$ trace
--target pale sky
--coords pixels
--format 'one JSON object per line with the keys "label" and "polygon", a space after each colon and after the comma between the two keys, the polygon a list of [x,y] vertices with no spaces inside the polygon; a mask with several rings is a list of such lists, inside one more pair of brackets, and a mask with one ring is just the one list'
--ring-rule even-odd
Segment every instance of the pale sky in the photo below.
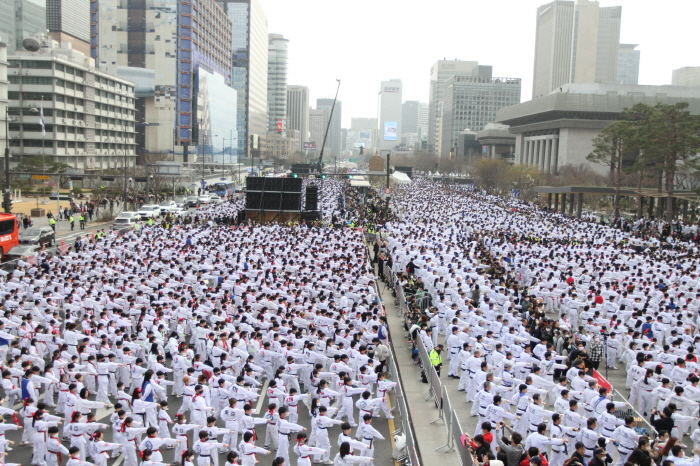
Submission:
{"label": "pale sky", "polygon": [[[283,34],[290,42],[288,84],[309,86],[312,107],[318,97],[334,97],[337,77],[342,80],[339,97],[343,104],[342,127],[349,127],[351,117],[376,117],[380,81],[396,78],[403,80],[403,100],[428,101],[430,67],[439,59],[473,60],[493,67],[493,77],[523,78],[521,101],[531,100],[537,6],[548,3],[544,0],[351,0],[260,0],[268,18],[269,32]],[[673,69],[688,66],[700,66],[696,23],[700,17],[700,0],[600,0],[601,6],[622,6],[621,43],[636,43],[641,53],[639,84],[670,84]]]}

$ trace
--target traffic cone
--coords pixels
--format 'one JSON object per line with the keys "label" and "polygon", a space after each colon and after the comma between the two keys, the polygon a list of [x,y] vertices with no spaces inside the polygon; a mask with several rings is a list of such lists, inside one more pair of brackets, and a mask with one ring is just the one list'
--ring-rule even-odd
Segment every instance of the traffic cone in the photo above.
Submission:
{"label": "traffic cone", "polygon": [[61,245],[62,246],[66,245],[65,244],[64,238],[63,240],[62,238]]}

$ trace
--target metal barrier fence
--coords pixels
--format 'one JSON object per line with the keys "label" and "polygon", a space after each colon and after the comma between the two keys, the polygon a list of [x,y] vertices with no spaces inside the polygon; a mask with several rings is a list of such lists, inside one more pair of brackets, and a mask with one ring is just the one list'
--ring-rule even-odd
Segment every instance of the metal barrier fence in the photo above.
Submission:
{"label": "metal barrier fence", "polygon": [[[615,414],[619,419],[623,419],[625,416],[629,415],[634,418],[634,430],[637,434],[646,436],[653,440],[658,437],[658,433],[656,430],[643,415],[636,411],[633,406],[630,405],[620,409],[616,409]],[[613,402],[629,403],[627,399],[615,389],[613,389]]]}
{"label": "metal barrier fence", "polygon": [[401,420],[401,428],[392,433],[392,435],[405,434],[406,447],[406,451],[405,455],[394,459],[399,462],[408,463],[412,466],[421,466],[421,459],[412,425],[413,425],[412,419],[406,403],[405,394],[402,380],[398,366],[396,362],[393,344],[390,344],[390,353],[386,363],[392,376],[392,380],[398,382],[395,389],[396,401],[396,408],[400,414]]}
{"label": "metal barrier fence", "polygon": [[451,440],[453,444],[453,449],[457,451],[461,466],[473,466],[474,462],[467,445],[463,445],[461,441],[461,437],[463,433],[457,414],[457,410],[451,410]]}
{"label": "metal barrier fence", "polygon": [[[422,369],[423,369],[423,374],[427,381],[429,387],[429,391],[425,401],[429,400],[435,396],[435,394],[433,391],[433,384],[431,380],[433,375],[431,370],[432,366],[430,362],[429,355],[423,343],[423,342],[419,335],[416,339],[416,345],[418,349],[418,353]],[[439,385],[439,380],[437,382]]]}

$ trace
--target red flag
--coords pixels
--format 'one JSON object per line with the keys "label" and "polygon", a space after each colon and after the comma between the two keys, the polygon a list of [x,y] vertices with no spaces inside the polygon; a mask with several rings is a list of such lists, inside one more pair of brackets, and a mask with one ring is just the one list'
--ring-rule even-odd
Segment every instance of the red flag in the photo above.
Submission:
{"label": "red flag", "polygon": [[608,381],[597,371],[593,369],[593,376],[598,382],[599,387],[602,387],[607,389],[608,393],[612,393],[612,387]]}
{"label": "red flag", "polygon": [[15,422],[17,426],[21,427],[21,423],[19,419],[18,418],[17,413],[13,413],[13,422]]}

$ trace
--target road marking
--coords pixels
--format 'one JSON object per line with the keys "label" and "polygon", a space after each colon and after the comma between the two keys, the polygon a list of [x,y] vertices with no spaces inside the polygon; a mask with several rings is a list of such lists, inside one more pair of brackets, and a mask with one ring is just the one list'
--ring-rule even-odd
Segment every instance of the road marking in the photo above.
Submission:
{"label": "road marking", "polygon": [[112,465],[113,466],[119,466],[124,460],[124,454],[122,453]]}
{"label": "road marking", "polygon": [[261,388],[261,395],[258,400],[256,407],[256,413],[258,414],[262,413],[261,408],[266,396],[266,392],[268,384],[269,383],[266,379]]}

